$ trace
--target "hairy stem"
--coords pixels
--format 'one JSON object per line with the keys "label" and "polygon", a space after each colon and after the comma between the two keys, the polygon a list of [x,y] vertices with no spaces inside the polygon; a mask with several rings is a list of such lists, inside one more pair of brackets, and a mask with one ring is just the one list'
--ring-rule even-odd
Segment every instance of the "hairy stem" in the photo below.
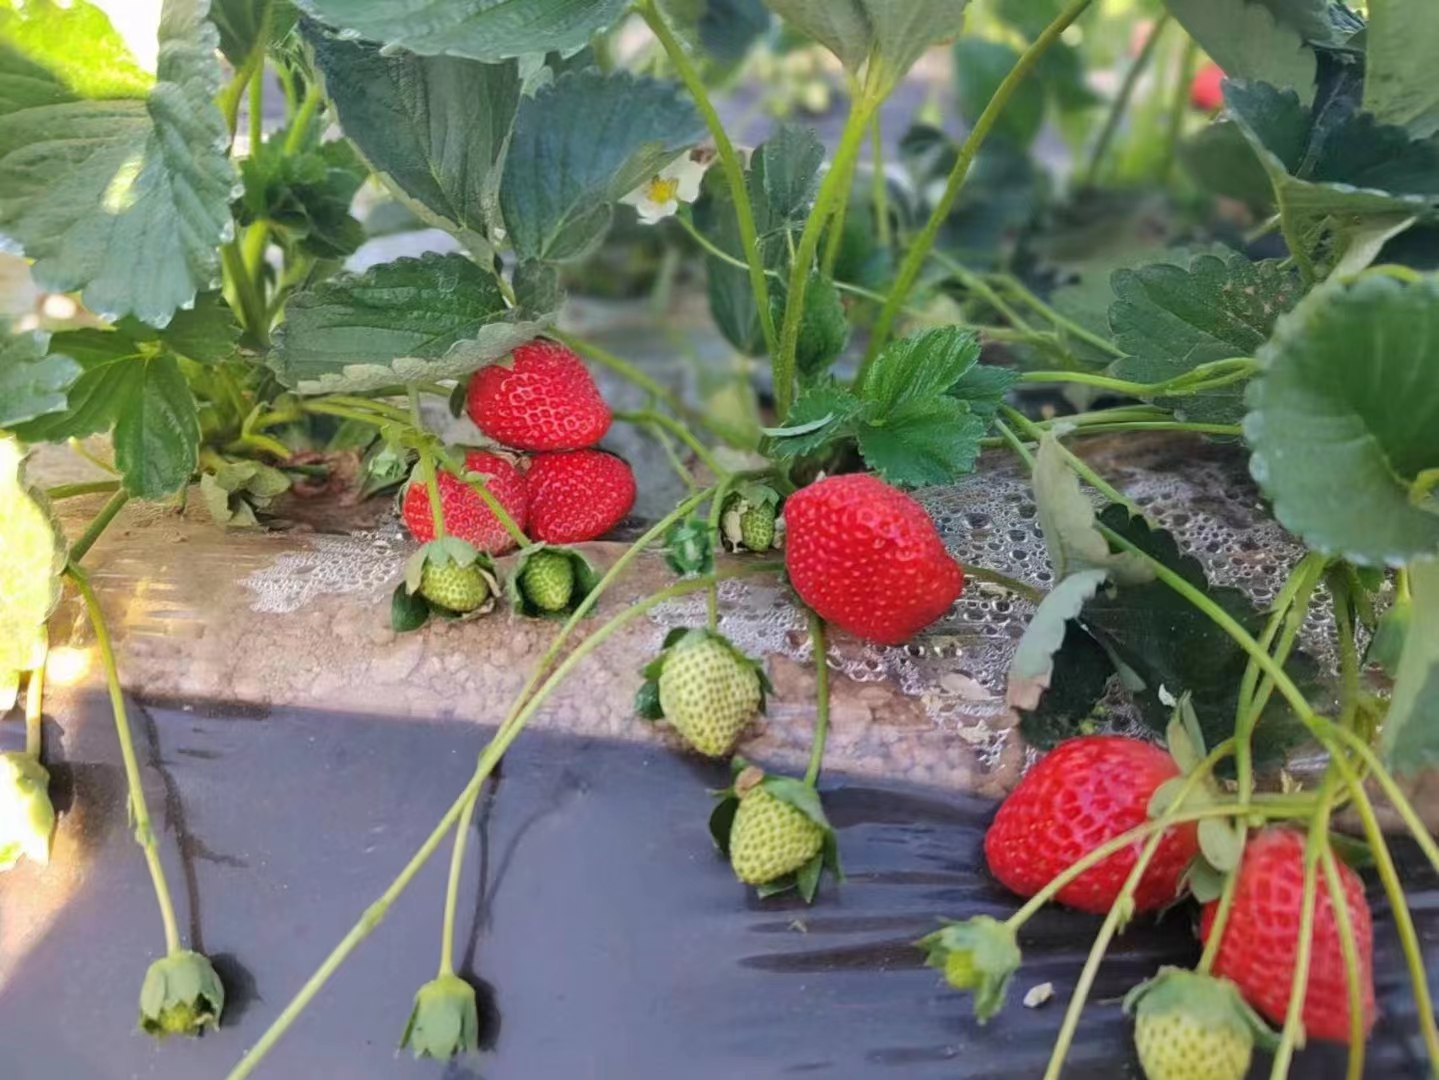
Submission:
{"label": "hairy stem", "polygon": [[129,493],[123,490],[117,490],[105,504],[77,541],[70,546],[68,557],[72,564],[78,564],[84,557],[130,498]]}
{"label": "hairy stem", "polygon": [[87,576],[73,561],[66,572],[79,591],[93,629],[104,669],[128,788],[128,800],[135,838],[143,851],[160,911],[168,955],[181,951],[181,942],[172,900],[147,806],[139,767],[110,635],[96,596]]}
{"label": "hairy stem", "polygon": [[[578,645],[557,668],[508,724],[502,727],[487,745],[470,780],[433,831],[376,902],[369,907],[240,1062],[228,1075],[226,1080],[241,1080],[249,1076],[353,951],[371,933],[460,818],[466,804],[474,799],[488,776],[550,692],[588,656],[618,630],[660,604],[704,588],[708,580],[704,578],[678,582],[624,610]],[[735,577],[775,571],[777,563],[751,564],[718,572],[717,577]]]}
{"label": "hairy stem", "polygon": [[1167,10],[1153,24],[1137,56],[1129,67],[1083,170],[1077,179],[1077,187],[1084,188],[1092,186],[1128,108],[1143,73],[1151,61],[1161,35],[1171,18]]}
{"label": "hairy stem", "polygon": [[876,234],[879,246],[883,250],[888,250],[892,242],[892,226],[889,214],[887,180],[884,167],[884,150],[882,116],[876,110],[871,129],[871,151],[873,174],[871,182],[871,196],[876,222]]}
{"label": "hairy stem", "polygon": [[1345,971],[1347,999],[1350,1021],[1348,1066],[1345,1080],[1362,1080],[1364,1067],[1366,1038],[1364,1028],[1363,989],[1356,941],[1346,898],[1332,845],[1326,845],[1321,854],[1321,865],[1339,938]]}
{"label": "hairy stem", "polygon": [[1171,96],[1158,178],[1163,182],[1168,182],[1172,179],[1177,159],[1177,149],[1183,131],[1184,121],[1189,102],[1190,83],[1195,61],[1199,52],[1197,43],[1190,37],[1185,43],[1175,74],[1175,83],[1171,90]]}
{"label": "hairy stem", "polygon": [[644,410],[636,412],[614,412],[614,419],[642,426],[649,425],[664,429],[685,444],[705,466],[716,479],[724,477],[728,472],[713,455],[689,430],[685,425],[668,416],[653,410]]}
{"label": "hairy stem", "polygon": [[442,928],[442,936],[438,975],[442,977],[454,974],[453,960],[455,919],[464,859],[469,837],[470,826],[481,789],[477,787],[474,794],[465,804],[457,822],[446,889]]}
{"label": "hairy stem", "polygon": [[862,382],[874,360],[888,339],[899,311],[907,300],[943,224],[948,218],[961,191],[975,157],[1014,93],[1051,45],[1088,7],[1092,0],[1073,0],[1026,50],[1000,85],[961,146],[943,193],[922,230],[912,245],[899,271],[888,301],[877,319],[869,347],[857,377],[857,382]]}
{"label": "hairy stem", "polygon": [[763,270],[765,265],[760,253],[753,208],[741,160],[709,96],[701,76],[652,0],[639,0],[636,9],[658,39],[676,72],[694,100],[714,141],[733,201],[743,250],[761,325],[769,352],[774,355],[779,347],[770,307],[768,287]]}
{"label": "hairy stem", "polygon": [[946,268],[962,286],[986,302],[1015,328],[1025,333],[1035,333],[1035,329],[980,275],[973,272],[942,251],[936,250],[931,252],[932,258]]}
{"label": "hairy stem", "polygon": [[811,610],[809,617],[811,643],[816,669],[816,719],[811,754],[803,782],[812,789],[816,786],[822,767],[829,724],[830,703],[829,688],[829,672],[827,654],[827,643],[824,621]]}
{"label": "hairy stem", "polygon": [[25,724],[25,753],[36,760],[40,760],[43,748],[43,694],[49,646],[48,641],[48,630],[41,630],[41,654],[38,664],[29,672],[26,691]]}
{"label": "hairy stem", "polygon": [[53,502],[90,494],[107,493],[115,493],[120,487],[120,481],[116,480],[109,481],[96,481],[59,485],[46,489],[44,493],[47,499]]}

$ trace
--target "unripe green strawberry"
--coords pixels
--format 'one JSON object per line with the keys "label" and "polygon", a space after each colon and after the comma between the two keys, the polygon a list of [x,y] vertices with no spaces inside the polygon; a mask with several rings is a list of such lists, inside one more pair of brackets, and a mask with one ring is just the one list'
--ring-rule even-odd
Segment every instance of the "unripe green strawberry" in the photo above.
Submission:
{"label": "unripe green strawberry", "polygon": [[658,677],[658,699],[665,718],[698,752],[715,758],[728,755],[763,703],[763,684],[757,666],[719,635],[694,630],[679,640],[665,655]]}
{"label": "unripe green strawberry", "polygon": [[773,546],[775,538],[775,525],[778,514],[779,496],[772,488],[762,484],[746,484],[726,500],[722,522],[724,537],[731,547],[741,546],[752,552],[766,552]]}
{"label": "unripe green strawberry", "polygon": [[751,768],[742,773],[735,786],[739,800],[729,838],[729,850],[731,865],[738,879],[747,884],[759,886],[769,884],[799,870],[821,852],[825,839],[825,829],[797,807],[766,790],[761,771]]}
{"label": "unripe green strawberry", "polygon": [[553,613],[564,611],[569,604],[574,591],[575,581],[574,568],[569,558],[561,552],[544,550],[535,552],[528,560],[520,577],[520,585],[529,601],[542,611]]}
{"label": "unripe green strawberry", "polygon": [[420,594],[433,604],[452,612],[464,614],[478,610],[490,597],[490,587],[478,565],[461,566],[452,561],[441,564],[427,562],[424,567],[419,590]]}
{"label": "unripe green strawberry", "polygon": [[1137,1052],[1147,1080],[1243,1080],[1248,1071],[1256,1035],[1271,1043],[1273,1035],[1244,1002],[1236,986],[1226,979],[1175,968],[1163,968],[1158,976],[1130,992],[1124,1006],[1136,1016],[1135,1037]]}
{"label": "unripe green strawberry", "polygon": [[740,532],[743,545],[750,551],[759,552],[768,551],[773,544],[775,533],[776,510],[773,505],[763,504],[752,506],[741,514],[740,523]]}

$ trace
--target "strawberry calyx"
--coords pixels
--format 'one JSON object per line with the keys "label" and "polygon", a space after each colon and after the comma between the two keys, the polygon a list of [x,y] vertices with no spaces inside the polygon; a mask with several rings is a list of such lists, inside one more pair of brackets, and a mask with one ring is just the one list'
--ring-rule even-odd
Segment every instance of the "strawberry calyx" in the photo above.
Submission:
{"label": "strawberry calyx", "polygon": [[644,680],[635,698],[635,710],[639,718],[646,721],[658,721],[666,718],[659,699],[658,681],[663,672],[666,661],[681,645],[708,639],[722,643],[741,664],[752,669],[758,676],[761,691],[758,712],[763,713],[766,708],[767,695],[773,693],[773,687],[761,663],[748,656],[725,636],[709,629],[678,627],[669,632],[662,643],[661,652],[640,670]]}
{"label": "strawberry calyx", "polygon": [[836,835],[824,811],[821,796],[815,789],[797,778],[768,773],[737,755],[731,762],[734,779],[730,787],[713,793],[719,801],[710,816],[709,825],[711,836],[719,852],[727,859],[733,859],[736,819],[743,801],[759,798],[770,798],[796,810],[821,831],[821,838],[817,851],[799,868],[755,885],[756,893],[762,899],[794,890],[808,903],[812,903],[824,873],[827,869],[838,882],[843,880]]}
{"label": "strawberry calyx", "polygon": [[505,591],[512,610],[522,616],[544,618],[564,618],[573,613],[598,585],[601,576],[584,555],[572,547],[537,544],[522,550],[506,583]]}
{"label": "strawberry calyx", "polygon": [[1237,985],[1226,978],[1166,965],[1156,975],[1130,990],[1123,1002],[1124,1012],[1141,1020],[1181,1013],[1201,1029],[1228,1032],[1271,1052],[1278,1046],[1279,1037],[1244,999]]}
{"label": "strawberry calyx", "polygon": [[676,523],[666,532],[664,552],[666,563],[675,574],[683,579],[711,574],[714,568],[713,543],[708,523],[700,518],[692,516]]}
{"label": "strawberry calyx", "polygon": [[466,540],[448,535],[421,545],[406,563],[404,579],[396,589],[392,602],[392,626],[398,632],[413,630],[423,625],[432,613],[448,618],[474,618],[489,613],[493,608],[501,587],[492,559]]}
{"label": "strawberry calyx", "polygon": [[919,940],[915,945],[926,951],[926,964],[941,971],[950,986],[974,992],[974,1014],[981,1024],[985,1023],[1003,1008],[1011,978],[1021,965],[1022,955],[1014,929],[1008,924],[987,915],[979,915],[963,921],[953,922]]}

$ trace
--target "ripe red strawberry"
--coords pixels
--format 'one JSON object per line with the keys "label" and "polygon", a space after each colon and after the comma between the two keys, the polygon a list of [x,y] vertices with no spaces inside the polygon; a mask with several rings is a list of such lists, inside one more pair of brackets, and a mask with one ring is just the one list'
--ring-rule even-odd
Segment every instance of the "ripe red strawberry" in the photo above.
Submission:
{"label": "ripe red strawberry", "polygon": [[[440,471],[438,484],[447,533],[467,541],[480,551],[499,554],[516,547],[515,542],[477,493],[461,480],[447,472]],[[485,475],[488,489],[523,530],[527,525],[529,502],[525,478],[507,459],[482,451],[471,451],[465,458],[467,470]],[[402,502],[402,517],[416,540],[427,543],[435,538],[433,517],[425,483],[417,467],[411,478]]]}
{"label": "ripe red strawberry", "polygon": [[[1180,768],[1163,749],[1137,739],[1117,736],[1087,736],[1064,741],[1032,767],[1004,802],[985,837],[985,851],[990,870],[1000,882],[1021,896],[1032,896],[1079,859],[1107,841],[1148,821],[1149,799],[1161,784],[1180,775]],[[1156,910],[1176,900],[1183,871],[1198,849],[1197,826],[1191,822],[1168,831],[1134,893],[1135,911]],[[1058,902],[1094,914],[1106,913],[1119,894],[1144,844],[1138,841],[1080,875],[1057,893]]]}
{"label": "ripe red strawberry", "polygon": [[526,477],[530,498],[529,511],[530,533],[535,540],[552,544],[570,544],[597,538],[611,529],[629,513],[636,496],[636,485],[633,473],[626,462],[608,453],[592,450],[581,450],[573,452],[537,455]]}
{"label": "ripe red strawberry", "polygon": [[943,614],[963,591],[963,571],[946,550],[928,515],[916,501],[869,474],[853,474],[826,478],[794,494],[785,505],[786,538],[785,559],[790,581],[802,600],[824,619],[862,638],[889,645],[901,644]]}
{"label": "ripe red strawberry", "polygon": [[[1273,827],[1254,833],[1247,842],[1239,873],[1233,905],[1212,972],[1233,981],[1250,1004],[1271,1022],[1282,1025],[1287,1011],[1296,956],[1303,891],[1305,836],[1294,829]],[[1306,1035],[1312,1039],[1347,1041],[1349,1037],[1348,994],[1341,943],[1332,902],[1321,871],[1315,911],[1308,983],[1302,1017]],[[1375,1021],[1372,919],[1360,877],[1342,861],[1338,867],[1358,957],[1366,1036]],[[1218,902],[1204,905],[1200,936],[1208,939]]]}
{"label": "ripe red strawberry", "polygon": [[562,451],[591,447],[603,437],[611,424],[611,413],[583,362],[570,350],[552,341],[538,340],[514,349],[511,361],[493,364],[479,370],[468,384],[467,414],[485,435],[507,446],[531,451]]}
{"label": "ripe red strawberry", "polygon": [[1190,88],[1190,104],[1195,109],[1207,113],[1212,112],[1224,104],[1221,84],[1226,75],[1214,61],[1207,61],[1194,76]]}

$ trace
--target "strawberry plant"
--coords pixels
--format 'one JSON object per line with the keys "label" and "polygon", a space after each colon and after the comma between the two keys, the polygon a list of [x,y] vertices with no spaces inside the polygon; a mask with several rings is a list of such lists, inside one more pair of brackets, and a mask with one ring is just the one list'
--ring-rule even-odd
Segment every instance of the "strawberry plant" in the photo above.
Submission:
{"label": "strawberry plant", "polygon": [[[1381,795],[1437,870],[1439,847],[1404,794],[1403,781],[1439,763],[1439,87],[1431,76],[1439,23],[1423,0],[1371,0],[1362,16],[1337,0],[1167,0],[1138,5],[992,0],[163,0],[157,25],[124,36],[90,0],[0,0],[0,236],[65,315],[19,317],[0,340],[0,709],[25,703],[25,749],[0,755],[0,868],[48,859],[55,818],[40,732],[52,613],[69,588],[87,613],[110,693],[134,832],[153,881],[166,947],[141,984],[139,1027],[161,1038],[224,1024],[225,988],[207,958],[183,943],[134,749],[115,653],[86,556],[130,500],[176,505],[197,491],[219,528],[263,527],[281,506],[343,490],[353,499],[391,494],[416,548],[390,602],[397,632],[441,619],[548,619],[546,651],[482,751],[471,779],[413,857],[228,1075],[248,1077],[453,833],[437,978],[419,988],[400,1042],[420,1056],[450,1058],[479,1044],[475,989],[454,966],[454,925],[470,825],[481,790],[555,687],[624,627],[676,597],[704,593],[707,619],[675,632],[646,667],[635,709],[702,756],[732,759],[710,830],[741,884],[812,900],[840,857],[819,786],[828,732],[830,629],[884,647],[921,638],[975,580],[1035,602],[1009,671],[1008,701],[1041,759],[1000,808],[984,844],[990,871],[1025,903],[937,928],[919,944],[983,1022],[1003,1007],[1029,919],[1052,901],[1104,916],[1064,1014],[1045,1080],[1059,1077],[1108,946],[1133,919],[1193,899],[1204,950],[1194,971],[1157,971],[1129,995],[1139,1061],[1149,1078],[1243,1076],[1257,1045],[1284,1077],[1305,1039],[1348,1042],[1350,1078],[1361,1076],[1374,1013],[1372,917],[1332,820],[1351,811],[1394,914],[1431,1067],[1439,1070],[1439,1032],[1418,936],[1376,807]],[[1223,584],[1078,451],[1089,438],[1209,439],[1246,458],[1268,513],[1306,547],[1265,607]],[[702,270],[710,320],[750,378],[698,400],[560,324],[565,296],[649,274],[657,307],[689,270]],[[766,673],[722,631],[722,581],[782,574],[807,617],[817,685],[810,759],[802,778],[764,770],[735,755],[765,712]],[[981,471],[983,453],[1013,454],[1029,468],[1052,575],[1044,591],[954,559],[916,491]],[[787,119],[753,147],[738,147],[726,87],[788,50],[825,55],[846,114],[833,140]],[[605,441],[618,424],[657,441],[687,494],[607,561],[587,549],[630,518],[645,479]],[[958,141],[924,108],[902,137],[882,126],[920,57],[945,49],[953,60]],[[29,447],[68,442],[100,464],[107,479],[40,489],[26,478]],[[445,250],[378,261],[359,255],[390,215],[448,234]],[[661,549],[675,580],[591,626],[597,605],[640,559]],[[1092,734],[1088,718],[1117,682],[1152,738]],[[1302,785],[1269,782],[1301,741],[1323,762]],[[1334,671],[1301,646],[1317,609],[1338,645]],[[56,501],[105,497],[76,537],[57,523]],[[473,446],[440,435],[444,408],[474,424]],[[614,409],[596,372],[642,396],[641,408]],[[1075,167],[1052,175],[1041,131]],[[616,274],[636,249],[659,265]]]}

